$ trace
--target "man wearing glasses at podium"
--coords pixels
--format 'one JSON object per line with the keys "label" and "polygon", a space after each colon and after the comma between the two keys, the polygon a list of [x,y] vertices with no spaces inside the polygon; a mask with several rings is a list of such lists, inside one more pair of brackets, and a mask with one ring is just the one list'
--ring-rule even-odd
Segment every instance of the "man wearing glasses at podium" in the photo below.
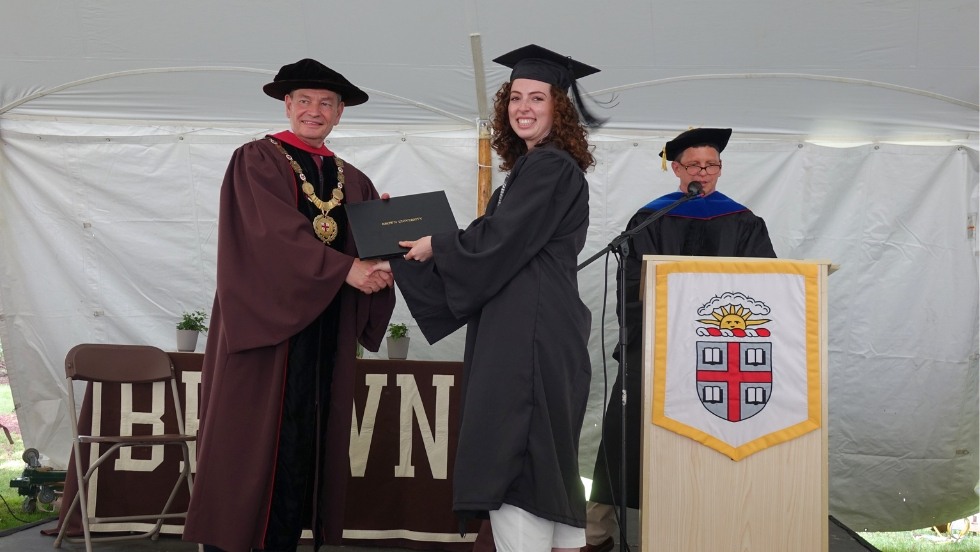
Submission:
{"label": "man wearing glasses at podium", "polygon": [[[627,232],[643,222],[654,212],[699,189],[699,197],[680,205],[633,236],[632,245],[626,257],[625,308],[628,372],[626,426],[627,435],[626,482],[626,506],[639,509],[639,482],[642,393],[642,304],[639,291],[643,255],[673,255],[776,258],[764,220],[715,189],[722,172],[721,153],[727,145],[733,129],[695,128],[682,133],[667,143],[660,154],[666,172],[668,160],[679,181],[679,191],[659,197],[637,211],[626,226]],[[602,435],[594,471],[591,499],[588,504],[585,552],[606,552],[614,547],[613,535],[619,532],[615,505],[620,505],[620,484],[622,431],[621,426],[621,396],[622,382],[620,373],[613,386],[603,423]]]}

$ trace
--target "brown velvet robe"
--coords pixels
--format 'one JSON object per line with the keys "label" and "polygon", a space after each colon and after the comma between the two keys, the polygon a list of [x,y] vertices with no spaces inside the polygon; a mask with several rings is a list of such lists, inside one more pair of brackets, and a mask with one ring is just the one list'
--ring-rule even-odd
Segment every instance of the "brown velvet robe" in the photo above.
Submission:
{"label": "brown velvet robe", "polygon": [[[317,506],[324,525],[313,530],[328,543],[340,543],[346,483],[350,471],[348,456],[356,342],[373,351],[378,350],[395,302],[393,289],[366,296],[344,282],[357,251],[348,227],[340,228],[346,235],[343,253],[326,246],[315,235],[310,221],[297,207],[305,198],[298,195],[295,174],[283,155],[267,138],[244,145],[233,154],[221,190],[218,232],[217,286],[202,374],[196,477],[183,539],[211,544],[232,552],[260,548],[268,519],[290,338],[311,324],[337,296],[340,302],[339,326],[327,425],[319,431],[317,448],[325,453],[324,469],[319,473]],[[362,172],[346,164],[345,203],[380,198],[373,185]]]}

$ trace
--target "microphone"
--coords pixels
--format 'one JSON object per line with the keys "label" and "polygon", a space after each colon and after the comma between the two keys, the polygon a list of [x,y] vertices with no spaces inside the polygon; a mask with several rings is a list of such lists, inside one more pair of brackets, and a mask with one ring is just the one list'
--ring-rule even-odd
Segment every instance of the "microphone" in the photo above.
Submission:
{"label": "microphone", "polygon": [[687,195],[690,197],[697,197],[701,195],[703,187],[702,183],[698,181],[693,181],[688,184],[687,191]]}
{"label": "microphone", "polygon": [[661,208],[648,216],[642,222],[621,234],[615,238],[602,250],[578,265],[577,270],[582,269],[600,257],[608,252],[615,251],[626,252],[629,246],[626,242],[628,241],[641,230],[653,222],[659,219],[676,207],[681,204],[699,197],[703,192],[703,183],[698,181],[692,181],[688,185],[686,194],[667,205]]}

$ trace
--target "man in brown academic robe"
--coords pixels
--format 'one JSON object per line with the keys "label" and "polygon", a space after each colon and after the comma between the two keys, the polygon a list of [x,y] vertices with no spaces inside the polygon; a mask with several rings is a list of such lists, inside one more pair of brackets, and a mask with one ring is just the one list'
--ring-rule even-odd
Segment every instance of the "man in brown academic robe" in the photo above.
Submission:
{"label": "man in brown academic robe", "polygon": [[205,544],[206,551],[295,550],[303,528],[312,528],[315,543],[340,541],[346,481],[356,345],[377,351],[395,303],[390,274],[369,271],[372,263],[359,260],[344,214],[344,204],[380,198],[367,176],[329,151],[323,144],[345,107],[366,102],[368,96],[339,74],[311,59],[284,66],[263,91],[284,102],[292,129],[251,142],[234,152],[222,186],[219,212],[217,286],[202,374],[196,477],[183,538]]}

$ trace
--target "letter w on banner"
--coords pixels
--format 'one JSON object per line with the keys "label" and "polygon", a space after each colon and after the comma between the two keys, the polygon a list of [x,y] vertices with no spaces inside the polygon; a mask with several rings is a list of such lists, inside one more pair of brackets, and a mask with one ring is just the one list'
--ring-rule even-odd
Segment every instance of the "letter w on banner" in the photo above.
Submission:
{"label": "letter w on banner", "polygon": [[819,305],[819,265],[788,261],[680,261],[657,265],[655,278],[653,423],[695,440],[736,460],[821,427]]}

